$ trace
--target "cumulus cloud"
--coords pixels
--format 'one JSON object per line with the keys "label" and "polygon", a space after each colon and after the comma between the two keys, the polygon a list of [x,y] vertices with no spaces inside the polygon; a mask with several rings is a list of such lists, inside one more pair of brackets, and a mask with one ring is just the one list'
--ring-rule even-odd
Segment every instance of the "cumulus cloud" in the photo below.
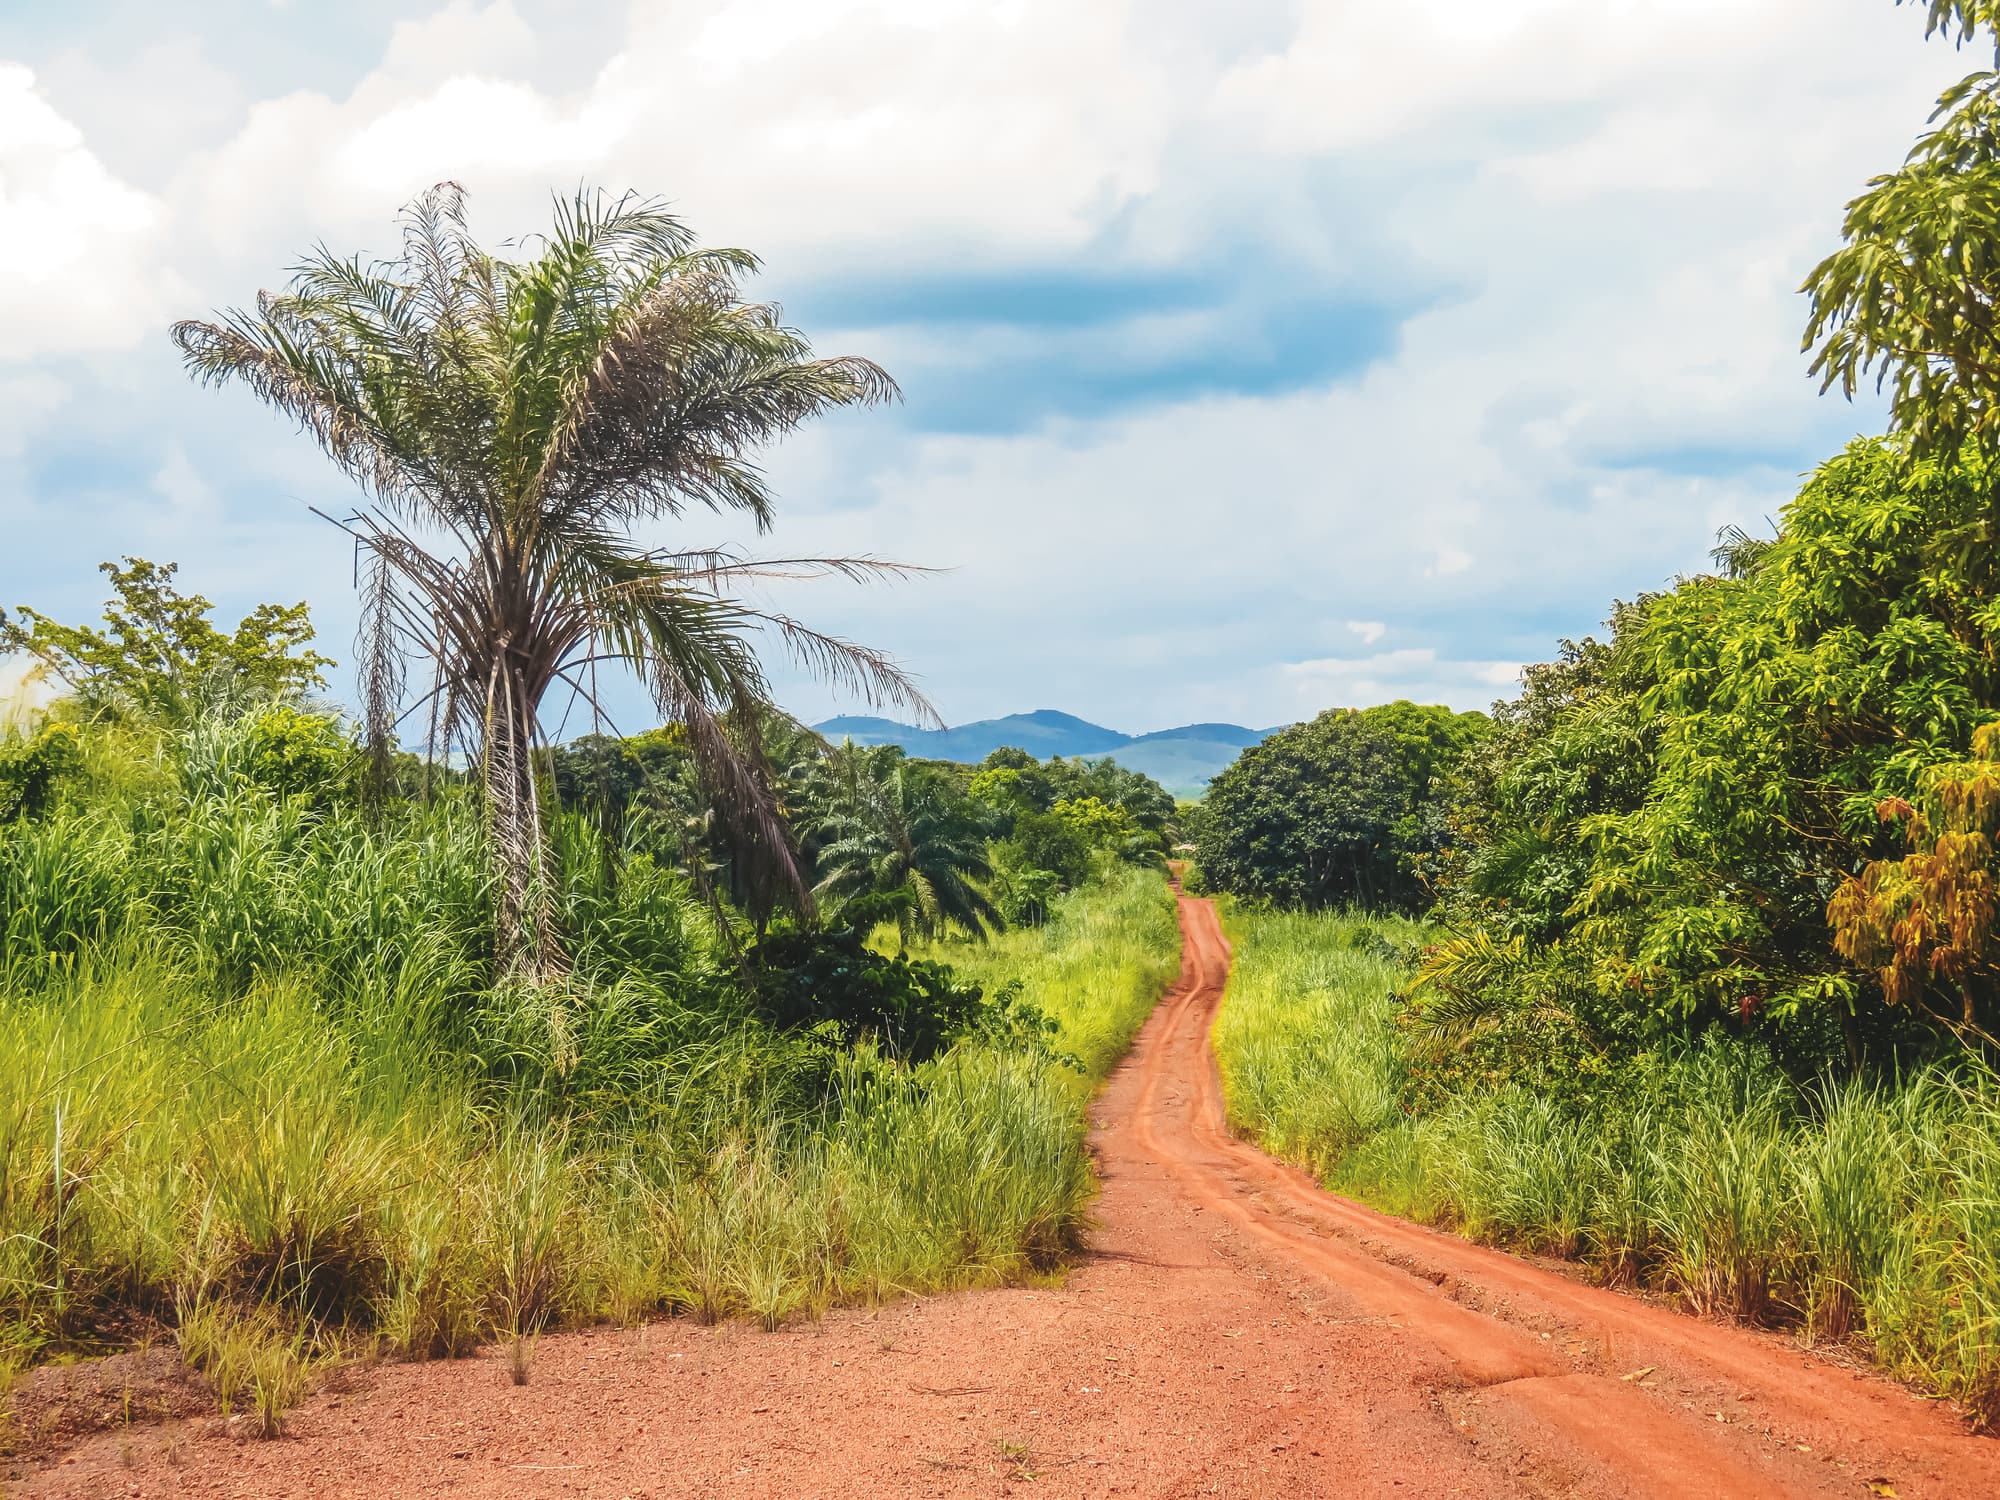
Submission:
{"label": "cumulus cloud", "polygon": [[[826,348],[881,357],[910,394],[901,413],[846,414],[773,454],[784,550],[874,551],[956,570],[912,587],[784,599],[820,623],[898,651],[956,720],[1050,704],[1137,729],[1212,717],[1264,724],[1381,696],[1479,706],[1625,596],[1700,564],[1716,527],[1774,514],[1804,467],[1874,416],[1815,399],[1797,352],[1799,279],[1836,234],[1840,202],[1901,153],[1936,91],[1964,66],[1884,0],[1438,0],[1412,9],[1344,0],[1105,0],[641,0],[591,19],[538,0],[414,4],[347,72],[248,71],[162,6],[125,61],[51,57],[46,88],[21,67],[0,67],[0,204],[27,277],[0,277],[1,381],[30,381],[0,407],[0,461],[22,472],[7,512],[42,548],[38,587],[76,566],[75,606],[96,600],[83,549],[133,528],[205,591],[312,597],[336,639],[353,618],[345,562],[304,508],[351,499],[325,465],[245,395],[188,392],[157,332],[167,316],[246,300],[310,244],[382,252],[397,204],[446,175],[471,187],[476,228],[497,240],[544,223],[549,193],[585,183],[665,193],[706,238],[762,251],[767,279]],[[149,147],[117,94],[198,90]],[[836,705],[788,673],[789,701],[811,715]],[[754,540],[699,518],[683,538]]]}
{"label": "cumulus cloud", "polygon": [[29,68],[0,61],[0,362],[132,347],[163,308],[171,281],[154,262],[162,220],[161,205],[112,174],[86,144],[81,132],[46,100]]}
{"label": "cumulus cloud", "polygon": [[1330,657],[1283,664],[1277,674],[1292,692],[1292,704],[1304,718],[1331,706],[1364,706],[1398,699],[1445,704],[1459,710],[1484,709],[1497,698],[1509,697],[1519,686],[1522,665],[1518,662],[1443,660],[1433,648],[1410,648],[1354,658]]}

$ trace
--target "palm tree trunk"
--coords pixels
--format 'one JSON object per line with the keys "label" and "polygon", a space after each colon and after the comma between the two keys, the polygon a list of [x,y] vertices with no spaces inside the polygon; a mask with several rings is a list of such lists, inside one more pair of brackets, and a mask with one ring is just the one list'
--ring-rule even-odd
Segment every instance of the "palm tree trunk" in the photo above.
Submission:
{"label": "palm tree trunk", "polygon": [[486,725],[483,774],[500,885],[496,914],[496,952],[502,969],[521,972],[538,982],[559,977],[567,968],[554,922],[552,864],[542,812],[534,757],[535,737],[533,711],[511,662],[503,659],[493,673]]}

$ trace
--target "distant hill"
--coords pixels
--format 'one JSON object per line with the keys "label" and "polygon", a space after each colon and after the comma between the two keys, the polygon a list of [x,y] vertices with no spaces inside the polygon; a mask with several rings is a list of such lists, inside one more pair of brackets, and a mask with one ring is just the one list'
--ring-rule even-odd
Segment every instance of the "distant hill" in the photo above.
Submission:
{"label": "distant hill", "polygon": [[1001,746],[1017,747],[1042,760],[1054,756],[1110,757],[1122,765],[1152,777],[1178,796],[1199,796],[1209,780],[1230,764],[1242,750],[1261,742],[1271,731],[1217,723],[1195,724],[1138,736],[1127,735],[1062,712],[1046,709],[932,731],[874,716],[840,716],[813,726],[830,740],[850,739],[864,745],[897,744],[914,756],[975,764]]}

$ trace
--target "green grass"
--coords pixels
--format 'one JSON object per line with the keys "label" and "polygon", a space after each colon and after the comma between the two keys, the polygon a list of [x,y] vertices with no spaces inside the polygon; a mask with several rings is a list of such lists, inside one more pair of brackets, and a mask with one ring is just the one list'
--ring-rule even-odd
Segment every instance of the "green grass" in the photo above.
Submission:
{"label": "green grass", "polygon": [[947,954],[990,987],[1018,980],[1089,1076],[1038,1051],[969,1042],[916,1067],[769,1028],[740,1001],[729,957],[683,878],[643,857],[613,860],[581,826],[565,826],[562,901],[576,971],[562,986],[491,985],[490,869],[476,815],[453,799],[372,818],[356,808],[285,801],[227,776],[230,745],[189,741],[162,762],[125,749],[81,808],[0,828],[0,1372],[53,1356],[112,1349],[147,1328],[165,1328],[258,1430],[273,1434],[319,1364],[360,1351],[415,1358],[455,1355],[503,1339],[526,1365],[543,1330],[667,1315],[779,1322],[841,1303],[1038,1277],[1075,1248],[1094,1187],[1083,1142],[1089,1082],[1109,1068],[1177,968],[1172,901],[1158,873],[1124,870],[1066,899],[1050,926]]}
{"label": "green grass", "polygon": [[1232,1127],[1257,1139],[1274,1154],[1324,1173],[1350,1149],[1388,1126],[1397,1116],[1401,1065],[1389,1027],[1390,995],[1402,972],[1381,944],[1412,938],[1418,929],[1410,922],[1327,922],[1324,918],[1273,913],[1231,918],[1230,933],[1235,956],[1227,997],[1214,1038]]}
{"label": "green grass", "polygon": [[[694,1107],[664,1091],[632,1103],[613,1126],[494,1096],[443,1056],[409,1056],[392,1025],[330,1020],[298,983],[259,980],[224,1007],[164,961],[126,954],[103,969],[82,968],[48,993],[0,1002],[0,1336],[19,1354],[102,1340],[134,1309],[178,1326],[221,1307],[366,1336],[396,1355],[450,1355],[491,1337],[662,1312],[752,1316],[767,1324],[838,1301],[1007,1280],[1051,1266],[1074,1244],[1091,1188],[1075,1084],[1044,1061],[969,1046],[915,1069],[849,1064],[828,1102],[802,1110],[766,1084],[720,1085]],[[662,1084],[714,1064],[704,1038],[659,1063]]]}
{"label": "green grass", "polygon": [[1102,1079],[1123,1054],[1162,993],[1179,973],[1180,940],[1173,893],[1157,871],[1119,865],[1107,873],[1104,882],[1058,900],[1049,922],[1038,927],[1009,930],[984,943],[955,939],[924,945],[915,953],[944,962],[989,990],[1011,981],[1020,982],[1023,997],[1059,1024],[1058,1047],[1077,1059],[1090,1079]]}
{"label": "green grass", "polygon": [[1713,1043],[1671,1057],[1631,1086],[1565,1105],[1510,1084],[1416,1112],[1408,1106],[1410,1057],[1392,1019],[1405,971],[1383,948],[1421,935],[1413,924],[1337,915],[1302,916],[1235,910],[1227,918],[1236,961],[1215,1037],[1232,1127],[1276,1154],[1309,1167],[1332,1188],[1487,1242],[1587,1261],[1609,1281],[1637,1281],[1676,1293],[1694,1309],[1794,1327],[1810,1339],[1853,1339],[1890,1371],[1962,1400],[1985,1422],[2000,1422],[2000,1081],[1984,1070],[1926,1071],[1891,1089],[1845,1084],[1801,1093],[1749,1045]]}

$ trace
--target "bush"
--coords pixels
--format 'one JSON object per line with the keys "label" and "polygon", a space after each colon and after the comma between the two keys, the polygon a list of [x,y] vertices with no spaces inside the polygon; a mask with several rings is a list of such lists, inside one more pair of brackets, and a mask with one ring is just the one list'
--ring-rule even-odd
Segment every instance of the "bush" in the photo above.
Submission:
{"label": "bush", "polygon": [[907,1062],[924,1062],[985,1025],[988,1009],[980,986],[960,982],[947,964],[880,954],[867,945],[865,933],[850,927],[828,931],[799,929],[766,937],[748,955],[751,989],[758,1014],[774,1026],[821,1036],[848,1050],[868,1040]]}
{"label": "bush", "polygon": [[1041,870],[1052,874],[1061,890],[1071,890],[1082,884],[1090,875],[1092,846],[1076,823],[1055,813],[1023,812],[1015,819],[1011,836],[995,845],[994,858],[1016,868]]}

